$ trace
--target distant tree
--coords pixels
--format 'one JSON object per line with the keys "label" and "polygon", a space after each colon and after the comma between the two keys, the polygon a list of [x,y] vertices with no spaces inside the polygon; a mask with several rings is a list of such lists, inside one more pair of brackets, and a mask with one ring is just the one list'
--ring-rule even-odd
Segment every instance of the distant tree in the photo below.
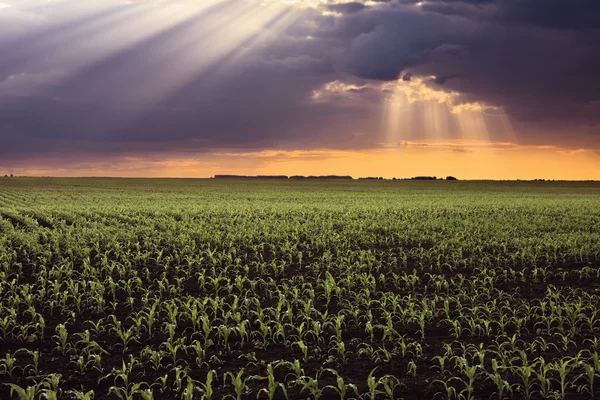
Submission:
{"label": "distant tree", "polygon": [[298,175],[294,175],[289,177],[289,179],[311,179],[332,180],[336,180],[340,179],[353,180],[352,176],[329,175],[321,175],[317,176],[313,175],[307,176]]}
{"label": "distant tree", "polygon": [[259,175],[255,176],[235,175],[215,175],[214,178],[217,179],[288,179],[288,175]]}
{"label": "distant tree", "polygon": [[13,178],[13,174],[11,172],[10,177]]}
{"label": "distant tree", "polygon": [[4,177],[7,178],[8,178],[8,175],[5,174]]}
{"label": "distant tree", "polygon": [[453,181],[458,180],[456,177],[452,176],[448,176],[447,175],[446,180],[450,180]]}

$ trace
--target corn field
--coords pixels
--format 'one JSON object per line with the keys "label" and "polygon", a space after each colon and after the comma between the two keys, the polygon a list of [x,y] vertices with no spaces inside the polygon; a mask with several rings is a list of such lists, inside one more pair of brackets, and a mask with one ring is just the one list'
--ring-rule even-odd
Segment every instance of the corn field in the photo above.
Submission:
{"label": "corn field", "polygon": [[590,399],[600,391],[600,184],[553,182],[267,181],[17,178],[0,180],[0,399],[477,399]]}

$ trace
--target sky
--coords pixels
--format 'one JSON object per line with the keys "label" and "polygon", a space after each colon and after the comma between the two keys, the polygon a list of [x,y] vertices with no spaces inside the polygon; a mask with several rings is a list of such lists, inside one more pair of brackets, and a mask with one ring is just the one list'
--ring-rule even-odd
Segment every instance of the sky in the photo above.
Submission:
{"label": "sky", "polygon": [[418,175],[455,176],[465,179],[600,179],[600,0],[587,0],[225,0],[0,0],[0,173],[37,176],[209,177],[218,174],[352,175],[360,176],[407,177]]}

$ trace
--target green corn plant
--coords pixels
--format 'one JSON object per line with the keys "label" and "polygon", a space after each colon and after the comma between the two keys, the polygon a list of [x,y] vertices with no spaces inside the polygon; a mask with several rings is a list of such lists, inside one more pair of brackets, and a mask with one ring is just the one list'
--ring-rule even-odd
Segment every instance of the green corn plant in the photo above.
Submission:
{"label": "green corn plant", "polygon": [[290,377],[293,384],[301,383],[301,379],[305,374],[303,369],[299,360],[296,359],[292,362],[282,360],[278,362],[275,368],[282,366],[286,366],[291,371],[286,375],[284,380],[287,381]]}
{"label": "green corn plant", "polygon": [[128,350],[128,346],[132,341],[139,342],[136,338],[134,331],[132,326],[126,330],[123,329],[121,323],[115,315],[111,315],[113,323],[112,329],[117,335],[121,341],[122,346],[124,352]]}
{"label": "green corn plant", "polygon": [[566,391],[571,384],[568,377],[577,361],[575,358],[562,358],[564,359],[559,359],[550,364],[549,363],[550,368],[556,372],[559,377],[558,382],[560,386],[560,395],[563,400],[566,395]]}
{"label": "green corn plant", "polygon": [[160,350],[156,351],[150,348],[151,347],[146,347],[141,351],[140,356],[144,361],[148,365],[155,371],[157,371],[161,368],[164,357],[164,353]]}
{"label": "green corn plant", "polygon": [[32,362],[31,364],[27,364],[23,369],[31,372],[36,376],[40,375],[39,374],[39,364],[40,352],[37,350],[34,351],[26,349],[20,349],[17,351],[21,351],[28,355],[32,357]]}
{"label": "green corn plant", "polygon": [[578,387],[578,391],[586,393],[592,397],[595,397],[594,390],[594,385],[597,372],[593,365],[586,362],[580,361],[579,364],[583,369],[585,371],[581,373],[575,378],[575,382],[579,382],[579,381],[584,379],[585,385]]}
{"label": "green corn plant", "polygon": [[4,375],[8,375],[10,379],[14,377],[13,376],[17,368],[18,368],[16,364],[17,359],[14,357],[9,353],[7,353],[2,361],[1,359],[2,364],[0,364],[0,374],[4,376]]}
{"label": "green corn plant", "polygon": [[314,340],[318,345],[320,343],[324,340],[321,336],[322,328],[322,324],[321,322],[316,320],[311,320],[312,329],[310,333]]}
{"label": "green corn plant", "polygon": [[27,386],[26,388],[19,387],[21,386],[11,383],[6,384],[10,387],[10,393],[11,397],[16,394],[19,400],[36,400],[38,395],[40,394],[40,385]]}
{"label": "green corn plant", "polygon": [[416,363],[412,360],[410,361],[409,362],[407,367],[408,373],[408,374],[414,377],[416,377],[417,373],[417,367]]}
{"label": "green corn plant", "polygon": [[307,392],[311,396],[313,400],[319,400],[323,395],[323,390],[319,386],[319,375],[318,373],[316,378],[308,376],[304,376],[299,380],[302,385],[301,392]]}
{"label": "green corn plant", "polygon": [[194,398],[194,394],[196,391],[200,391],[199,387],[195,385],[194,381],[190,378],[188,376],[188,379],[186,387],[183,392],[181,398],[183,400],[193,400]]}
{"label": "green corn plant", "polygon": [[102,375],[104,375],[104,368],[102,364],[102,355],[100,354],[89,354],[88,356],[87,365],[91,365],[91,369],[96,371],[100,373]]}
{"label": "green corn plant", "polygon": [[210,370],[207,374],[206,379],[204,383],[198,383],[197,390],[202,394],[202,398],[207,400],[211,400],[213,398],[214,394],[213,382],[216,376],[216,371]]}
{"label": "green corn plant", "polygon": [[269,363],[267,366],[267,376],[257,376],[259,375],[252,376],[252,379],[261,380],[267,380],[267,388],[262,388],[258,391],[257,398],[263,393],[267,395],[268,400],[272,400],[274,399],[278,389],[281,389],[285,398],[288,398],[287,394],[287,390],[284,384],[276,382],[274,374],[274,370],[272,364]]}
{"label": "green corn plant", "polygon": [[41,392],[41,398],[43,398],[45,400],[58,400],[59,398],[59,393],[53,390],[49,389],[42,389]]}
{"label": "green corn plant", "polygon": [[303,359],[305,363],[306,362],[308,361],[308,347],[305,343],[304,341],[299,341],[294,343],[301,351],[303,355]]}
{"label": "green corn plant", "polygon": [[204,339],[203,348],[208,349],[211,343],[211,339],[210,336],[213,328],[212,327],[212,323],[209,319],[208,315],[204,315],[201,317],[202,327],[202,331],[204,335]]}
{"label": "green corn plant", "polygon": [[205,362],[206,355],[206,351],[203,347],[201,342],[197,340],[195,340],[191,345],[194,352],[196,365],[200,368]]}
{"label": "green corn plant", "polygon": [[183,342],[184,338],[183,338],[176,343],[166,342],[162,344],[166,347],[166,348],[173,362],[173,365],[176,366],[179,361],[185,362],[184,360],[180,360],[178,357],[178,352],[182,349],[185,353],[185,345]]}
{"label": "green corn plant", "polygon": [[237,400],[241,400],[244,395],[248,392],[249,388],[247,384],[251,377],[243,377],[244,373],[244,369],[242,367],[235,376],[232,372],[226,372],[224,376],[224,382],[225,386],[229,377],[231,385],[234,386],[235,396],[229,395],[226,397],[232,397]]}
{"label": "green corn plant", "polygon": [[75,359],[75,360],[70,362],[69,364],[74,364],[77,368],[77,372],[82,375],[84,374],[87,368],[88,363],[87,365],[86,359],[82,356],[80,354],[80,356]]}
{"label": "green corn plant", "polygon": [[[443,392],[439,391],[434,394],[433,398],[438,398],[438,396],[445,396],[445,399],[448,400],[454,399],[458,399],[459,397],[456,390],[450,383],[452,380],[459,379],[455,377],[451,378],[447,381],[437,380],[435,380],[431,383],[438,383],[443,386],[445,392]],[[388,395],[390,399],[393,399],[394,397]]]}
{"label": "green corn plant", "polygon": [[[450,371],[444,366],[446,365],[446,361],[448,361],[448,357],[444,355],[437,355],[439,356],[435,356],[431,359],[437,361],[439,365],[438,368],[439,368],[439,372],[441,375],[445,375],[445,373]],[[436,366],[432,367],[433,368]]]}
{"label": "green corn plant", "polygon": [[150,338],[154,337],[153,336],[153,326],[156,324],[158,316],[158,312],[157,308],[159,304],[159,300],[155,301],[147,312],[142,312],[145,317],[145,321],[147,329],[147,332]]}
{"label": "green corn plant", "polygon": [[375,351],[373,355],[372,360],[376,360],[374,361],[379,362],[387,363],[391,361],[394,355],[392,352],[384,348],[380,348],[376,350]]}
{"label": "green corn plant", "polygon": [[497,391],[496,393],[499,400],[503,399],[505,392],[513,393],[513,387],[509,383],[509,382],[505,380],[501,373],[504,368],[500,367],[496,359],[491,359],[492,369],[493,373],[487,373],[487,379],[493,382],[496,387]]}
{"label": "green corn plant", "polygon": [[71,349],[71,345],[68,341],[68,332],[64,324],[58,324],[55,330],[56,334],[54,337],[58,342],[56,349],[60,351],[63,356],[67,354]]}
{"label": "green corn plant", "polygon": [[339,314],[334,317],[332,321],[328,322],[329,323],[325,324],[331,326],[334,330],[334,336],[335,340],[339,342],[342,341],[342,336],[343,328],[345,325],[344,320],[345,316],[343,314]]}
{"label": "green corn plant", "polygon": [[113,368],[111,372],[105,376],[101,378],[99,382],[103,380],[108,378],[113,377],[113,384],[118,390],[117,382],[120,378],[126,391],[130,389],[129,378],[133,373],[134,368],[139,364],[139,360],[130,355],[129,362],[126,363],[125,360],[122,360],[122,364],[120,369]]}
{"label": "green corn plant", "polygon": [[240,337],[240,346],[241,344],[242,348],[249,339],[249,332],[248,328],[250,324],[249,320],[245,319],[245,320],[240,321],[238,327],[237,326],[237,331]]}
{"label": "green corn plant", "polygon": [[475,383],[478,373],[479,365],[469,365],[468,361],[463,357],[458,356],[456,362],[457,367],[462,374],[466,377],[466,380],[461,378],[456,378],[460,381],[465,385],[465,389],[459,393],[459,395],[466,391],[465,399],[469,400],[475,400],[474,393]]}
{"label": "green corn plant", "polygon": [[336,379],[336,385],[327,385],[324,389],[329,388],[334,390],[338,395],[341,400],[345,399],[347,394],[351,389],[358,397],[358,391],[356,385],[348,383],[346,383],[344,379],[339,374],[335,369],[328,368],[324,370],[334,375]]}
{"label": "green corn plant", "polygon": [[2,318],[0,318],[0,333],[3,340],[5,340],[8,338],[11,331],[15,325],[15,322],[17,318],[16,311],[13,307],[1,311],[8,313]]}
{"label": "green corn plant", "polygon": [[368,392],[363,395],[362,398],[366,398],[371,400],[375,400],[377,395],[382,394],[386,394],[377,388],[381,382],[381,377],[378,381],[374,376],[374,374],[377,367],[374,367],[370,372],[367,378],[367,382]]}
{"label": "green corn plant", "polygon": [[262,346],[265,347],[268,345],[269,340],[270,340],[272,335],[272,331],[271,327],[267,325],[264,321],[260,320],[258,321],[259,325],[259,331],[258,331],[261,337],[262,341]]}
{"label": "green corn plant", "polygon": [[421,339],[425,339],[425,327],[428,320],[429,312],[428,310],[423,310],[418,316],[416,319],[417,323],[419,327],[419,331],[421,335]]}
{"label": "green corn plant", "polygon": [[90,330],[86,330],[82,333],[78,333],[74,335],[81,339],[77,342],[76,341],[76,346],[82,346],[83,348],[82,352],[85,354],[89,354],[92,351],[98,351],[101,353],[109,355],[109,353],[105,350],[95,341],[91,339],[91,335],[89,331]]}
{"label": "green corn plant", "polygon": [[142,328],[146,329],[145,324],[144,325],[145,320],[144,315],[141,313],[134,313],[128,317],[128,320],[131,320],[135,329],[136,333],[140,334],[142,332]]}
{"label": "green corn plant", "polygon": [[452,334],[453,338],[459,339],[462,334],[463,329],[461,324],[460,321],[456,320],[450,320],[450,327]]}
{"label": "green corn plant", "polygon": [[305,322],[301,322],[298,326],[290,324],[291,326],[296,332],[295,336],[298,339],[297,342],[302,341],[304,341],[306,334],[307,336],[306,324]]}
{"label": "green corn plant", "polygon": [[179,308],[174,304],[169,302],[164,305],[164,309],[167,311],[167,315],[171,324],[177,325],[178,318],[177,320],[177,318],[179,314]]}
{"label": "green corn plant", "polygon": [[534,363],[538,366],[535,371],[537,380],[538,380],[540,389],[539,394],[545,398],[550,398],[552,393],[552,380],[549,375],[549,373],[551,370],[552,366],[546,363],[544,358],[538,357]]}
{"label": "green corn plant", "polygon": [[335,351],[344,363],[347,361],[348,356],[349,352],[346,349],[345,343],[342,341],[334,341],[334,349]]}
{"label": "green corn plant", "polygon": [[191,379],[188,375],[188,370],[187,368],[183,368],[176,366],[174,369],[174,390],[176,393],[180,393],[182,391],[183,387],[183,381],[187,378],[188,385]]}
{"label": "green corn plant", "polygon": [[76,390],[69,390],[67,393],[75,399],[78,400],[93,400],[94,398],[94,392],[93,390],[87,391],[89,392],[84,392]]}
{"label": "green corn plant", "polygon": [[122,400],[134,400],[135,396],[143,393],[148,389],[143,389],[143,386],[148,386],[144,383],[131,383],[124,387],[118,386],[112,386],[109,388],[108,395],[113,394]]}
{"label": "green corn plant", "polygon": [[535,371],[533,366],[529,365],[523,365],[519,366],[514,366],[511,368],[521,380],[522,386],[518,386],[524,398],[528,400],[532,398],[535,385]]}
{"label": "green corn plant", "polygon": [[[164,392],[168,386],[168,374],[164,374],[163,376],[159,376],[151,386],[151,388],[158,387],[160,394]],[[195,385],[193,389],[192,390],[192,394],[195,389],[196,389]]]}
{"label": "green corn plant", "polygon": [[86,320],[85,323],[86,325],[90,325],[92,333],[96,336],[100,335],[104,330],[103,321],[101,320],[94,322],[95,321]]}
{"label": "green corn plant", "polygon": [[230,335],[236,331],[236,328],[227,326],[228,325],[221,325],[217,327],[217,330],[219,337],[223,339],[222,343],[221,344],[227,348],[229,348],[229,339]]}

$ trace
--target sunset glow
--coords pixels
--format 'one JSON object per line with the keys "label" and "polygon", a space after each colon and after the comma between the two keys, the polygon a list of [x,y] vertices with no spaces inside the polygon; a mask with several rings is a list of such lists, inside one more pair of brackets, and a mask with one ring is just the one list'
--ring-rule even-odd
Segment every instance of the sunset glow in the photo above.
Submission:
{"label": "sunset glow", "polygon": [[600,153],[582,149],[570,150],[551,147],[537,147],[517,146],[510,143],[497,143],[450,141],[433,143],[401,142],[397,147],[373,150],[351,151],[332,151],[327,149],[303,151],[289,151],[271,150],[244,152],[222,151],[195,156],[182,154],[139,156],[132,156],[108,160],[82,159],[60,168],[61,161],[59,157],[48,157],[36,166],[28,162],[16,163],[13,170],[16,174],[34,176],[91,176],[144,177],[211,177],[218,174],[257,175],[350,175],[356,178],[371,176],[390,178],[408,178],[412,176],[423,175],[443,177],[447,175],[459,176],[464,179],[500,179],[504,180],[527,179],[595,180],[600,172]]}
{"label": "sunset glow", "polygon": [[[0,170],[23,175],[191,176],[208,177],[216,173],[256,174],[349,174],[357,176],[459,175],[463,178],[524,179],[541,177],[553,179],[600,179],[600,103],[597,77],[580,64],[584,57],[591,72],[600,61],[576,25],[534,18],[509,5],[487,4],[479,7],[463,1],[451,10],[446,2],[294,0],[157,0],[27,1],[3,0],[0,4],[0,133]],[[560,63],[551,59],[562,51]]]}

